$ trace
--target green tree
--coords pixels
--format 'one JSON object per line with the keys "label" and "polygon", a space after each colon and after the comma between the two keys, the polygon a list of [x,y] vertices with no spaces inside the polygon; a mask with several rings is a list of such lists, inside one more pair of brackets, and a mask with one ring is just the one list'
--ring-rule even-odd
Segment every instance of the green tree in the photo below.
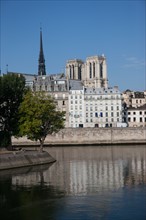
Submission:
{"label": "green tree", "polygon": [[0,145],[6,147],[12,147],[12,144],[11,137],[17,135],[18,131],[18,126],[19,116],[18,111],[20,104],[22,101],[25,90],[26,90],[25,85],[25,79],[22,75],[14,74],[5,74],[7,75],[0,76]]}
{"label": "green tree", "polygon": [[64,128],[64,120],[65,112],[63,112],[57,111],[55,102],[52,97],[48,95],[44,95],[46,94],[42,92],[28,92],[25,96],[23,101],[19,109],[20,115],[20,127],[19,125],[20,131],[20,135],[22,136],[26,135],[28,139],[38,141],[39,139],[40,145],[40,149],[42,150],[46,136],[49,134],[57,133],[60,129]]}

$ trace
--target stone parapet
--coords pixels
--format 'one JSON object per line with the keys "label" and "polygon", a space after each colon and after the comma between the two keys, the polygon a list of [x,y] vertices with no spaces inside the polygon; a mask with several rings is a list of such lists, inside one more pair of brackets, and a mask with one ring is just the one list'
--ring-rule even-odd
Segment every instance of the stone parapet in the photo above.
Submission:
{"label": "stone parapet", "polygon": [[[126,128],[68,128],[64,129],[53,135],[48,135],[45,140],[45,145],[93,145],[110,144],[108,145],[117,144],[142,144],[146,143],[146,127],[132,128],[128,127]],[[25,137],[22,138],[18,138],[20,139],[13,138],[13,145],[24,145],[22,146],[29,145],[39,145],[39,142],[29,140]]]}

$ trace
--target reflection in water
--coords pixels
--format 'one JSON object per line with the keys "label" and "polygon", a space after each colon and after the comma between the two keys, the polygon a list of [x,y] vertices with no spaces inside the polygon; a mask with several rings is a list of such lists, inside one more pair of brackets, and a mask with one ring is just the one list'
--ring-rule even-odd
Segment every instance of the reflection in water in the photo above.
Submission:
{"label": "reflection in water", "polygon": [[146,205],[146,147],[142,146],[128,147],[121,146],[115,147],[107,147],[58,147],[46,148],[46,150],[58,161],[49,167],[44,166],[38,167],[13,170],[13,173],[0,172],[0,202],[5,219],[11,219],[12,215],[15,219],[22,219],[26,220],[33,219],[37,220],[46,219],[70,219],[90,219],[119,219],[146,219],[146,213],[145,211]]}

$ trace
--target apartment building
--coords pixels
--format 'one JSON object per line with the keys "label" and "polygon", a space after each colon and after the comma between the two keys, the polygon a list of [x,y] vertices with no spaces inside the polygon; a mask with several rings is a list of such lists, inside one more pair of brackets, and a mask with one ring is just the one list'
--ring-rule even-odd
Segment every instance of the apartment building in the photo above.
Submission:
{"label": "apartment building", "polygon": [[146,125],[146,104],[143,104],[145,105],[136,108],[132,107],[128,108],[128,126],[131,127],[145,127]]}
{"label": "apartment building", "polygon": [[69,124],[68,122],[69,127],[84,127],[84,117],[85,119],[84,110],[84,87],[82,82],[77,80],[70,80],[69,83],[69,89],[70,87],[68,99],[69,119]]}
{"label": "apartment building", "polygon": [[84,102],[85,116],[85,122],[84,127],[116,127],[120,125],[121,123],[121,126],[123,121],[122,116],[122,97],[120,92],[117,87],[109,88],[91,88],[85,87],[84,90],[84,94],[85,98]]}

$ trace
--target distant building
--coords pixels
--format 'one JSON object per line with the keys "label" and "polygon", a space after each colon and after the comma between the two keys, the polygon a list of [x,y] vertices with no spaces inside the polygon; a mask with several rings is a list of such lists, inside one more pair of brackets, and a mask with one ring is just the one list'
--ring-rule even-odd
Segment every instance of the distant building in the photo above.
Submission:
{"label": "distant building", "polygon": [[117,87],[111,88],[91,88],[85,87],[84,90],[85,101],[84,102],[85,108],[84,106],[85,112],[85,127],[117,127],[117,123],[121,123],[121,125],[123,121],[122,114],[122,97],[120,92]]}
{"label": "distant building", "polygon": [[78,80],[82,80],[82,81],[84,84],[84,86],[95,88],[107,88],[108,86],[107,72],[107,68],[106,59],[104,55],[100,56],[97,56],[87,57],[86,61],[84,63],[83,61],[79,59],[71,60],[67,61],[66,68],[66,76],[69,78],[67,79]]}
{"label": "distant building", "polygon": [[36,77],[36,78],[33,84],[33,91],[43,91],[47,94],[53,97],[56,103],[57,109],[61,111],[65,111],[66,113],[66,119],[65,126],[68,127],[68,107],[69,109],[68,102],[68,97],[69,93],[68,82],[66,78],[65,78],[63,73],[59,74],[51,75],[46,75]]}
{"label": "distant building", "polygon": [[58,110],[66,112],[66,118],[65,127],[117,127],[126,126],[123,124],[127,122],[127,106],[132,106],[132,100],[133,94],[130,90],[127,96],[127,92],[122,96],[117,86],[113,87],[114,88],[108,86],[107,68],[106,58],[104,55],[87,57],[85,62],[80,59],[76,59],[68,60],[66,63],[65,73],[51,74],[47,75],[46,71],[44,53],[43,49],[42,30],[40,30],[40,47],[38,63],[38,75],[28,74],[23,74],[26,80],[26,85],[31,87],[32,91],[43,91],[47,94],[52,96],[54,99]]}
{"label": "distant building", "polygon": [[82,82],[78,80],[70,80],[69,83],[69,100],[68,98],[69,120],[68,127],[84,127],[85,125],[85,118],[84,95],[84,87]]}
{"label": "distant building", "polygon": [[144,105],[145,103],[146,105],[145,96],[144,92],[134,92],[132,96],[132,107],[139,107]]}
{"label": "distant building", "polygon": [[143,104],[145,105],[136,108],[134,107],[129,107],[128,110],[128,126],[131,127],[146,127],[146,104]]}
{"label": "distant building", "polygon": [[16,72],[7,72],[7,74],[12,74],[23,75],[25,77],[25,81],[26,85],[27,86],[31,88],[33,91],[34,80],[36,79],[37,75],[33,74],[20,73]]}
{"label": "distant building", "polygon": [[125,102],[128,108],[129,107],[139,107],[144,105],[145,103],[146,105],[146,91],[142,92],[138,91],[135,92],[130,90],[127,90],[122,93],[124,103]]}

